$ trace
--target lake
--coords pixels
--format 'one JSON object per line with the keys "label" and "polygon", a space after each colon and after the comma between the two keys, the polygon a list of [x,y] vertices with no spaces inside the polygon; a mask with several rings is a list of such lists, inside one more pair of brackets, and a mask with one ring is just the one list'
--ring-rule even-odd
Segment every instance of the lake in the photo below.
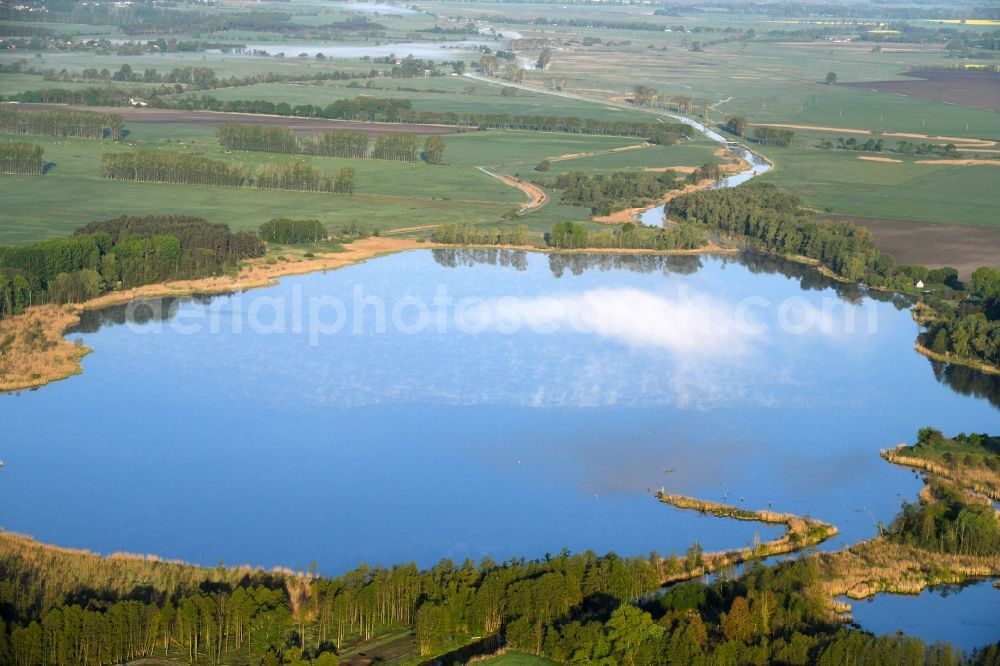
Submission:
{"label": "lake", "polygon": [[815,516],[838,525],[841,535],[822,547],[834,549],[875,534],[875,522],[891,520],[902,499],[914,499],[922,483],[913,472],[883,462],[877,451],[913,439],[918,428],[929,425],[947,432],[1000,430],[997,378],[936,366],[912,350],[917,329],[903,299],[832,282],[808,268],[764,257],[559,255],[505,251],[420,250],[385,257],[336,271],[285,278],[276,287],[225,296],[164,302],[164,313],[147,305],[89,313],[76,337],[96,351],[83,361],[84,373],[38,390],[0,396],[4,437],[0,447],[0,526],[51,543],[100,551],[148,552],[209,565],[224,562],[305,567],[313,561],[333,576],[363,562],[432,564],[439,559],[537,557],[566,548],[633,555],[684,551],[695,539],[709,549],[736,547],[779,534],[778,528],[704,517],[660,504],[652,496],[657,488],[740,505]]}
{"label": "lake", "polygon": [[926,589],[918,595],[902,595],[880,594],[863,601],[840,599],[851,604],[854,619],[862,628],[878,635],[895,633],[901,631],[909,635],[918,636],[929,642],[950,642],[966,650],[984,647],[997,641],[1000,631],[1000,591],[993,586],[992,581],[982,581],[964,586],[940,586]]}
{"label": "lake", "polygon": [[283,54],[287,58],[297,57],[304,53],[309,57],[315,57],[320,54],[327,58],[341,59],[370,57],[375,58],[393,56],[397,58],[412,56],[416,58],[437,60],[460,59],[467,57],[469,52],[478,51],[486,42],[478,40],[457,40],[438,42],[413,42],[350,44],[290,43],[277,43],[263,42],[246,44],[246,51],[260,51],[272,56]]}

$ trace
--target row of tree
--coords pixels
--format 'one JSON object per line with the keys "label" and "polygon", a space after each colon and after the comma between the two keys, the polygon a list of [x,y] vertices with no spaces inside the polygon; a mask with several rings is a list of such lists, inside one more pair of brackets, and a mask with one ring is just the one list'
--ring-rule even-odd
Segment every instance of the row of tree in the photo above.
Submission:
{"label": "row of tree", "polygon": [[417,135],[401,133],[393,133],[376,136],[371,155],[373,159],[383,160],[413,162],[417,161],[419,157],[419,141]]}
{"label": "row of tree", "polygon": [[104,292],[172,279],[193,278],[216,274],[230,269],[237,261],[263,255],[264,245],[254,233],[232,233],[226,225],[209,223],[200,218],[165,216],[125,217],[87,224],[69,238],[53,239],[25,246],[0,247],[0,316],[19,314],[28,306],[47,302],[58,303],[78,302],[97,297]]}
{"label": "row of tree", "polygon": [[183,153],[147,150],[136,152],[104,153],[101,162],[101,174],[104,178],[127,181],[190,184],[235,187],[243,186],[245,177],[243,166]]}
{"label": "row of tree", "polygon": [[[112,88],[86,88],[82,89],[52,89],[24,92],[13,97],[22,102],[54,102],[95,106],[126,106],[130,97],[141,96],[148,98],[152,107],[185,110],[204,110],[316,118],[422,124],[438,124],[486,129],[506,129],[614,136],[642,137],[667,144],[693,137],[696,131],[684,123],[648,123],[567,116],[515,115],[504,113],[460,113],[449,111],[418,111],[413,109],[411,100],[376,98],[368,96],[339,100],[326,106],[307,104],[295,105],[264,100],[220,100],[210,95],[173,97],[178,91],[173,89],[163,90],[163,96],[150,95],[150,91]],[[112,132],[113,139],[121,134]]]}
{"label": "row of tree", "polygon": [[292,161],[279,163],[267,163],[259,165],[254,172],[253,184],[258,188],[265,189],[329,192],[334,192],[334,179],[316,167],[301,161]]}
{"label": "row of tree", "polygon": [[766,146],[777,147],[787,147],[791,145],[794,135],[792,130],[768,127],[764,126],[756,126],[753,131],[753,141]]}
{"label": "row of tree", "polygon": [[[335,157],[400,161],[418,161],[420,154],[420,142],[416,135],[409,133],[386,133],[372,139],[364,132],[336,130],[300,140],[289,127],[268,127],[259,125],[230,123],[222,125],[217,129],[217,136],[221,146],[228,149],[315,155]],[[441,164],[446,144],[442,137],[432,134],[424,140],[424,158],[428,163]]]}
{"label": "row of tree", "polygon": [[546,241],[549,246],[560,249],[637,249],[662,251],[681,250],[691,250],[703,247],[706,241],[705,230],[696,224],[686,223],[665,228],[657,227],[647,227],[629,222],[612,228],[605,228],[595,232],[590,231],[582,224],[571,222],[561,222],[554,225],[551,232],[546,235]]}
{"label": "row of tree", "polygon": [[299,140],[291,129],[285,126],[270,126],[254,124],[225,123],[216,128],[216,136],[221,147],[231,150],[254,151],[285,153],[296,153],[300,152]]}
{"label": "row of tree", "polygon": [[31,134],[78,138],[101,139],[107,136],[115,140],[121,139],[124,122],[120,115],[87,111],[66,110],[29,111],[12,108],[4,104],[0,109],[0,132],[12,134]]}
{"label": "row of tree", "polygon": [[2,142],[0,146],[0,173],[28,175],[42,175],[44,168],[43,150],[40,145],[26,142]]}
{"label": "row of tree", "polygon": [[258,236],[265,241],[282,244],[290,244],[311,243],[326,240],[329,234],[324,226],[319,220],[313,219],[298,220],[286,218],[275,218],[259,226]]}
{"label": "row of tree", "polygon": [[262,100],[222,101],[207,95],[196,97],[185,97],[160,100],[162,108],[180,108],[190,110],[211,110],[244,113],[253,113],[363,121],[454,125],[498,129],[509,129],[619,136],[646,137],[667,133],[683,138],[692,138],[697,130],[683,123],[647,123],[627,121],[612,121],[571,116],[513,115],[505,113],[459,113],[448,111],[416,111],[409,99],[392,99],[363,96],[352,99],[339,100],[324,107],[308,104],[294,106]]}
{"label": "row of tree", "polygon": [[473,245],[505,245],[522,246],[529,244],[529,231],[527,226],[522,224],[515,227],[486,228],[469,224],[460,225],[456,224],[448,224],[437,227],[432,235],[432,240],[437,243],[448,244]]}
{"label": "row of tree", "polygon": [[794,196],[768,185],[754,184],[733,188],[692,193],[673,199],[666,206],[666,216],[672,219],[703,225],[707,232],[723,235],[775,254],[799,256],[817,260],[838,276],[878,288],[916,294],[933,285],[939,289],[925,296],[925,303],[931,307],[927,329],[920,337],[920,342],[935,353],[962,361],[972,361],[1000,368],[1000,270],[989,267],[977,268],[967,286],[960,283],[955,268],[947,267],[930,270],[920,265],[897,265],[893,257],[877,248],[869,231],[850,222],[817,222]]}
{"label": "row of tree", "polygon": [[189,154],[160,151],[140,151],[129,153],[107,153],[102,156],[101,173],[104,178],[124,181],[187,184],[231,187],[254,186],[261,189],[344,193],[352,194],[355,187],[356,170],[352,167],[342,167],[333,178],[314,165],[299,161],[260,164],[251,174],[240,164],[233,164]]}

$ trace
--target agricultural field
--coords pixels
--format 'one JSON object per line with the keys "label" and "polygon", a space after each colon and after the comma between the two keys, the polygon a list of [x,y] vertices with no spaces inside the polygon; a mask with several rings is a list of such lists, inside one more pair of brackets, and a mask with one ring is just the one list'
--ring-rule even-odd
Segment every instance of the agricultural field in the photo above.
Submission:
{"label": "agricultural field", "polygon": [[331,81],[296,83],[266,83],[249,86],[214,90],[211,94],[222,101],[247,100],[262,100],[300,104],[326,105],[341,99],[348,99],[363,95],[378,98],[403,98],[411,100],[415,111],[449,111],[459,114],[494,114],[560,116],[577,116],[609,121],[614,120],[648,122],[648,117],[641,112],[598,105],[569,99],[555,107],[550,97],[543,94],[520,91],[514,96],[501,96],[501,88],[464,77],[438,76],[429,78],[407,79],[374,79],[370,87],[364,82]]}
{"label": "agricultural field", "polygon": [[[620,148],[643,145],[640,139],[530,132],[478,131],[446,136],[445,164],[439,165],[225,150],[219,147],[211,125],[144,122],[126,124],[126,140],[120,143],[46,137],[27,137],[42,146],[47,167],[45,176],[0,175],[0,195],[6,204],[5,224],[0,227],[0,244],[19,243],[65,235],[87,221],[117,216],[162,213],[196,215],[250,231],[271,218],[289,216],[318,219],[329,225],[356,223],[374,230],[432,226],[439,224],[496,223],[525,204],[526,195],[478,169],[483,165],[532,180],[533,166],[544,159],[564,157],[552,171],[567,169],[596,173],[622,169],[685,164],[696,166],[714,160],[712,143],[694,141],[670,147],[647,147],[627,151]],[[175,184],[110,181],[100,176],[101,154],[142,150],[179,151],[243,166],[247,171],[269,162],[305,161],[332,175],[346,165],[357,169],[354,195],[282,191]],[[516,220],[539,232],[547,231],[553,222],[564,219],[587,220],[591,210],[559,205],[554,191],[550,203]],[[0,135],[0,140],[26,140],[23,136]]]}
{"label": "agricultural field", "polygon": [[770,182],[797,194],[809,205],[826,213],[939,223],[996,226],[1000,225],[996,212],[1000,206],[1000,191],[992,185],[1000,176],[1000,162],[971,165],[928,164],[919,162],[928,158],[903,156],[887,152],[878,159],[896,161],[873,161],[873,154],[854,151],[828,150],[801,146],[806,140],[791,148],[771,148],[763,152],[777,165],[773,171],[760,177],[762,182]]}

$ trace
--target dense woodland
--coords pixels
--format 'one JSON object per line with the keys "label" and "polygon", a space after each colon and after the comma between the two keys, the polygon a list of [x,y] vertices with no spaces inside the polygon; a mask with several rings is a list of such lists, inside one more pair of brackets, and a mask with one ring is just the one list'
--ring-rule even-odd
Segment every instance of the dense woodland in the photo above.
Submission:
{"label": "dense woodland", "polygon": [[15,134],[29,134],[92,139],[102,139],[106,137],[116,140],[121,138],[124,122],[121,115],[72,110],[24,111],[0,105],[0,132]]}
{"label": "dense woodland", "polygon": [[965,299],[928,298],[928,302],[934,313],[927,323],[927,330],[920,339],[925,347],[938,354],[976,360],[1000,368],[1000,270],[988,267],[981,267],[974,272],[966,287]]}
{"label": "dense woodland", "polygon": [[961,490],[946,482],[932,482],[930,488],[930,500],[913,503],[905,502],[901,512],[887,529],[887,537],[897,542],[936,552],[962,555],[993,556],[1000,554],[1000,519],[989,501],[974,502]]}
{"label": "dense woodland", "polygon": [[667,218],[685,222],[693,222],[703,225],[707,232],[737,239],[770,252],[804,257],[819,261],[838,275],[853,281],[860,281],[873,286],[912,291],[914,282],[913,272],[907,266],[897,266],[891,256],[878,250],[868,230],[849,223],[820,222],[813,219],[811,214],[802,208],[800,200],[788,193],[769,185],[751,184],[739,187],[690,193],[671,200],[665,207]]}
{"label": "dense woodland", "polygon": [[68,238],[48,240],[25,246],[0,247],[0,317],[21,313],[28,306],[37,304],[78,302],[94,298],[106,292],[172,279],[205,277],[231,269],[237,261],[263,255],[263,244],[254,233],[232,233],[226,225],[209,223],[200,218],[173,216],[151,216],[142,218],[126,217],[87,224]]}
{"label": "dense woodland", "polygon": [[0,173],[27,175],[42,175],[44,170],[43,148],[37,144],[22,142],[0,142]]}
{"label": "dense woodland", "polygon": [[657,174],[635,171],[621,171],[606,175],[602,174],[590,176],[579,170],[558,175],[554,181],[546,185],[562,190],[561,201],[566,204],[589,207],[601,215],[606,215],[614,210],[626,207],[636,207],[661,198],[668,190],[682,187],[673,171]]}
{"label": "dense woodland", "polygon": [[[11,535],[0,535],[0,662],[20,666],[99,666],[151,655],[166,655],[187,663],[336,665],[336,653],[357,642],[406,626],[414,630],[421,655],[437,654],[477,636],[497,638],[479,643],[486,649],[501,643],[565,663],[644,666],[682,666],[779,663],[793,665],[891,664],[997,666],[1000,653],[994,646],[966,659],[949,645],[931,645],[900,635],[877,638],[834,621],[818,587],[818,571],[809,558],[766,567],[753,563],[739,580],[722,576],[713,583],[687,582],[660,591],[656,559],[564,553],[539,560],[442,562],[424,571],[411,564],[387,568],[362,566],[337,578],[245,569],[203,569],[139,558],[104,559],[88,554],[45,547]],[[445,654],[442,664],[457,663]]]}

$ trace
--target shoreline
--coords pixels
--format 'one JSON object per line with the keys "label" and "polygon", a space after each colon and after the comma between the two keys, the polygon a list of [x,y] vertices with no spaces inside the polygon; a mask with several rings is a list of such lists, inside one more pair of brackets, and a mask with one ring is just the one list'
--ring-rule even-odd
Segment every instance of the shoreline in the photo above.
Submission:
{"label": "shoreline", "polygon": [[[667,203],[676,198],[687,194],[708,189],[726,178],[746,172],[752,169],[753,165],[741,156],[735,156],[735,161],[730,161],[720,165],[723,175],[721,179],[706,178],[696,183],[689,183],[678,189],[668,191],[652,206],[647,205],[642,207],[628,208],[613,212],[605,216],[591,215],[591,221],[603,224],[619,224],[627,222],[636,222],[641,223],[641,215],[649,210],[663,207]],[[712,153],[719,157],[724,157],[718,153],[727,150],[724,148],[718,148]],[[679,167],[667,167],[664,169],[676,169]],[[689,167],[693,171],[699,167]],[[652,172],[648,167],[645,171]]]}
{"label": "shoreline", "polygon": [[[265,256],[246,263],[235,276],[216,276],[151,284],[125,290],[112,292],[81,303],[59,305],[49,304],[30,307],[22,314],[0,320],[0,350],[4,341],[10,339],[12,343],[0,359],[7,362],[0,366],[0,394],[38,388],[83,373],[82,358],[94,350],[66,339],[67,331],[79,324],[82,313],[123,304],[138,298],[182,297],[225,294],[272,286],[283,277],[337,269],[397,252],[421,248],[427,244],[410,239],[388,238],[374,236],[350,243],[345,251],[322,253],[314,258],[268,264]],[[12,374],[10,364],[15,366]]]}
{"label": "shoreline", "polygon": [[[468,245],[449,245],[383,235],[361,239],[347,245],[345,251],[322,253],[313,258],[267,264],[265,257],[247,261],[236,276],[218,276],[145,285],[127,290],[111,292],[85,302],[61,305],[47,304],[29,307],[24,313],[0,320],[0,394],[36,389],[83,373],[82,359],[94,350],[65,338],[68,330],[79,324],[81,315],[85,312],[126,304],[137,298],[183,297],[220,295],[273,286],[283,277],[335,270],[392,254],[418,249],[443,250],[480,249],[523,251],[545,254],[690,255],[739,253],[739,248],[727,248],[711,243],[701,248],[690,250],[620,249],[613,248],[565,249],[532,246]],[[27,347],[22,341],[30,334],[41,336],[40,347]],[[4,350],[4,340],[11,336],[15,344]]]}
{"label": "shoreline", "polygon": [[[345,251],[320,253],[313,257],[267,263],[272,257],[262,257],[244,263],[237,274],[150,284],[122,291],[114,291],[81,303],[59,305],[47,304],[30,307],[22,314],[0,320],[0,394],[38,388],[83,373],[82,359],[94,350],[65,338],[67,331],[78,324],[82,313],[123,304],[139,298],[184,297],[232,293],[275,285],[282,277],[337,269],[395,253],[418,249],[443,250],[481,249],[532,252],[542,254],[586,254],[691,256],[704,254],[735,255],[743,251],[741,246],[723,246],[711,241],[699,248],[664,250],[633,248],[591,248],[565,249],[531,245],[513,245],[439,244],[428,240],[382,235],[360,239],[345,246]],[[1000,368],[975,360],[939,354],[923,346],[918,339],[914,344],[915,351],[932,360],[967,367],[985,374],[1000,375]],[[818,261],[805,256],[764,253],[810,267],[827,277],[846,284],[850,281],[832,272]],[[910,310],[917,325],[925,326],[918,304]],[[888,289],[874,289],[881,292],[904,293]]]}
{"label": "shoreline", "polygon": [[961,478],[956,476],[954,472],[943,465],[931,460],[907,455],[901,453],[903,449],[908,448],[907,444],[900,444],[891,449],[884,449],[880,451],[880,456],[889,463],[913,469],[917,469],[927,473],[936,475],[951,482],[962,485],[972,492],[986,497],[1000,503],[1000,487],[985,485],[979,480],[967,477]]}
{"label": "shoreline", "polygon": [[[924,346],[918,339],[914,344],[915,351],[931,360],[946,363],[952,365],[957,365],[967,367],[982,373],[992,375],[1000,375],[1000,368],[978,360],[938,353]],[[915,322],[919,325],[924,325],[914,317]]]}
{"label": "shoreline", "polygon": [[656,494],[658,500],[679,509],[692,510],[722,518],[758,522],[775,525],[784,524],[787,528],[783,535],[770,541],[760,542],[751,547],[705,553],[701,555],[700,562],[689,568],[685,562],[681,571],[671,571],[668,567],[669,560],[661,558],[658,564],[661,585],[664,586],[693,579],[753,560],[762,560],[770,557],[793,553],[815,546],[835,536],[840,532],[835,525],[816,519],[807,518],[788,513],[742,509],[734,506],[682,495],[667,494],[662,487]]}

